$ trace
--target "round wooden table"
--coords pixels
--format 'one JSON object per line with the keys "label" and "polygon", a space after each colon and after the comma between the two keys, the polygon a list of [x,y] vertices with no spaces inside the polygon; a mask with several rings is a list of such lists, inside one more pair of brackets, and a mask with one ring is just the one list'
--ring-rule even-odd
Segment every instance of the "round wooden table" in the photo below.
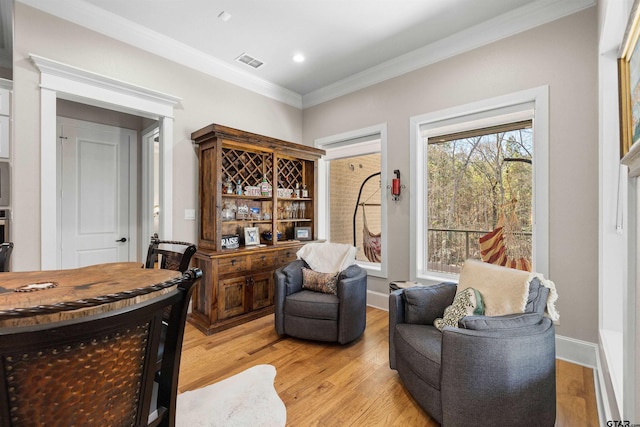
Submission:
{"label": "round wooden table", "polygon": [[[155,269],[144,269],[142,264],[137,262],[125,262],[94,265],[75,269],[23,272],[0,272],[0,327],[23,326],[64,320],[126,307],[171,291],[176,285],[137,296],[136,290],[169,281],[182,275],[179,271]],[[37,314],[47,308],[64,307],[63,311],[47,314]],[[69,307],[80,307],[84,305],[94,305],[86,308],[69,309]],[[100,303],[103,298],[106,303]]]}

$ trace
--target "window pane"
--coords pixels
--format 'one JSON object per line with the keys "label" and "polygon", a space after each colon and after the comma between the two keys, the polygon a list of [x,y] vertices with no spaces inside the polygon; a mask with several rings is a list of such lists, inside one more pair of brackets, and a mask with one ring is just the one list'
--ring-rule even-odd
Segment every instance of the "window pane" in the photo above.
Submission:
{"label": "window pane", "polygon": [[[450,273],[458,273],[465,259],[474,258],[501,264],[506,260],[531,265],[532,205],[532,166],[533,140],[530,125],[524,125],[521,129],[493,132],[480,131],[475,136],[466,134],[464,138],[454,139],[443,137],[432,137],[427,140],[427,195],[428,235],[427,264],[429,270]],[[481,238],[485,241],[481,248],[479,242]]]}
{"label": "window pane", "polygon": [[[380,241],[381,218],[380,153],[333,160],[329,161],[330,185],[329,197],[330,211],[330,241],[338,243],[347,243],[358,247],[356,259],[360,261],[380,263],[381,248]],[[354,213],[355,215],[355,243],[354,240]],[[359,192],[360,196],[359,205],[356,210]]]}

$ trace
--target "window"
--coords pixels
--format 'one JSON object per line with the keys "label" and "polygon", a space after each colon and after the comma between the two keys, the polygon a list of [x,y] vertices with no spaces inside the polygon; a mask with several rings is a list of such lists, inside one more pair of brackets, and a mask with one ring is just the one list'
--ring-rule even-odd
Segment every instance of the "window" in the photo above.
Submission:
{"label": "window", "polygon": [[459,273],[463,262],[469,258],[481,259],[530,269],[532,254],[532,167],[533,137],[531,120],[452,134],[424,137],[422,142],[427,144],[427,270],[443,273]]}
{"label": "window", "polygon": [[544,87],[412,118],[412,186],[416,197],[411,200],[411,226],[415,233],[411,232],[412,275],[415,279],[444,280],[455,278],[466,258],[476,258],[498,263],[507,259],[511,267],[528,268],[548,274],[548,89]]}
{"label": "window", "polygon": [[384,214],[386,203],[384,195],[386,191],[383,153],[386,142],[386,126],[382,125],[317,140],[315,145],[326,150],[327,154],[321,161],[319,167],[319,180],[326,183],[320,202],[319,210],[320,220],[319,233],[320,237],[336,243],[346,243],[357,247],[356,261],[372,275],[386,278],[386,219]]}

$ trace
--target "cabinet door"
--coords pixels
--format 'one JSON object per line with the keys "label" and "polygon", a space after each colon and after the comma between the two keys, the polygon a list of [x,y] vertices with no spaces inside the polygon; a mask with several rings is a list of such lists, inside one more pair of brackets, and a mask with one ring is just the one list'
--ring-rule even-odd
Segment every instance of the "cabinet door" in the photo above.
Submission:
{"label": "cabinet door", "polygon": [[257,274],[256,274],[251,277],[251,291],[252,309],[254,310],[269,306],[273,304],[274,283],[273,282],[273,271]]}
{"label": "cabinet door", "polygon": [[245,313],[247,311],[246,306],[245,291],[248,280],[246,276],[239,277],[221,280],[218,283],[218,320],[224,319]]}

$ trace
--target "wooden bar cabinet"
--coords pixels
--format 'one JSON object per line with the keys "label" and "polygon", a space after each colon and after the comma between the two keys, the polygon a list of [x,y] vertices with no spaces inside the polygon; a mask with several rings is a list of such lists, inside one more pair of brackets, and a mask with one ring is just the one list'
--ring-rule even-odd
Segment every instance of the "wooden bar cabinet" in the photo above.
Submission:
{"label": "wooden bar cabinet", "polygon": [[[207,335],[217,332],[273,312],[274,285],[272,272],[294,260],[298,249],[316,236],[317,196],[317,163],[324,150],[251,133],[216,124],[212,124],[191,134],[192,141],[198,145],[199,173],[199,222],[198,251],[194,257],[195,263],[204,273],[193,295],[193,306],[188,320]],[[249,241],[244,239],[247,230]]]}

